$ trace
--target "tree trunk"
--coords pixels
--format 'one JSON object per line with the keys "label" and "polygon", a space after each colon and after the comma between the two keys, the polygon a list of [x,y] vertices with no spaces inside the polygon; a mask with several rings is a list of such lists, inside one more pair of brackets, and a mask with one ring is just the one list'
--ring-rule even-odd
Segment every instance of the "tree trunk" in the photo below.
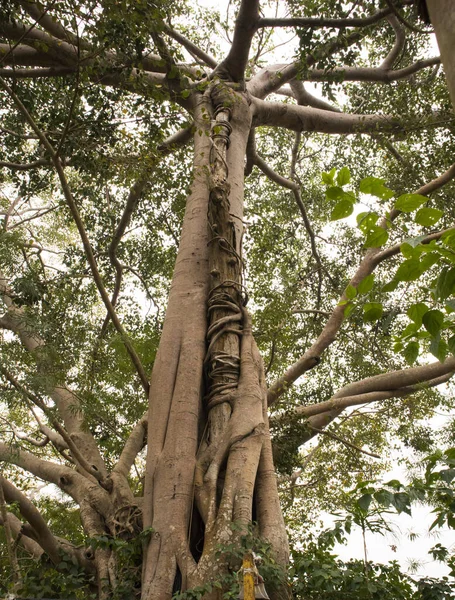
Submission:
{"label": "tree trunk", "polygon": [[[250,318],[244,306],[246,299],[242,283],[243,186],[245,150],[252,117],[246,94],[218,81],[198,97],[195,113],[194,182],[187,203],[181,239],[160,346],[153,370],[150,392],[148,448],[144,502],[144,526],[152,528],[151,539],[145,548],[142,593],[145,600],[171,598],[173,591],[186,589],[225,577],[233,567],[232,558],[219,550],[248,532],[254,517],[259,534],[267,538],[281,563],[287,562],[287,541],[279,504],[267,424],[266,395],[262,363],[252,336]],[[206,598],[218,598],[221,591],[206,593]]]}
{"label": "tree trunk", "polygon": [[427,0],[427,6],[430,18],[435,31],[447,81],[452,104],[455,110],[455,61],[453,57],[454,50],[455,28],[455,5],[453,0]]}

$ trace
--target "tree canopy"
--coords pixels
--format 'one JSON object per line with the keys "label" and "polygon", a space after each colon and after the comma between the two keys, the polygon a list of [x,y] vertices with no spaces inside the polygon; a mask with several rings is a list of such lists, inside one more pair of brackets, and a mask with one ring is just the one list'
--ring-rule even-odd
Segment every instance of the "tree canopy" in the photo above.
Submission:
{"label": "tree canopy", "polygon": [[[428,455],[448,460],[447,489],[451,489],[451,456],[434,453],[455,444],[455,420],[434,428],[432,416],[453,410],[450,381],[455,373],[454,113],[431,29],[414,1],[231,1],[225,14],[189,2],[109,0],[59,1],[3,0],[0,7],[0,291],[2,303],[0,358],[1,381],[0,504],[6,589],[37,596],[120,598],[140,593],[144,599],[237,597],[235,570],[245,549],[262,543],[270,575],[276,565],[287,568],[289,557],[279,498],[291,541],[306,539],[307,558],[291,554],[295,598],[352,597],[351,578],[365,572],[364,564],[330,565],[334,589],[318,588],[317,561],[328,561],[334,538],[311,542],[307,526],[322,512],[352,507],[352,487],[377,500],[378,490],[361,487],[384,474],[399,451],[420,479],[414,463]],[[388,565],[365,576],[369,586],[378,577],[376,594],[397,592],[398,566]],[[399,511],[420,494],[399,488],[378,496]],[[441,524],[453,514],[453,506],[433,486],[429,469],[424,487],[442,511]],[[424,598],[410,581],[395,597]],[[282,582],[271,595],[285,597]]]}

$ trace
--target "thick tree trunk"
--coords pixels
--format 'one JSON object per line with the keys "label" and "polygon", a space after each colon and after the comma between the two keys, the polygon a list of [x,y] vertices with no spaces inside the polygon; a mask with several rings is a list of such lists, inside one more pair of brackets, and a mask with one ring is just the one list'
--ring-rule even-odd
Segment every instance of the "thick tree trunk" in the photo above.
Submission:
{"label": "thick tree trunk", "polygon": [[451,0],[427,0],[427,6],[430,18],[436,33],[438,44],[451,98],[452,104],[455,111],[455,62],[454,58],[455,36],[455,3]]}
{"label": "thick tree trunk", "polygon": [[[144,499],[144,526],[153,530],[144,554],[142,596],[145,600],[170,598],[173,592],[220,579],[232,568],[232,557],[218,551],[246,533],[254,518],[258,523],[258,533],[270,541],[277,557],[284,564],[287,560],[287,541],[280,509],[271,452],[266,410],[266,395],[262,363],[251,333],[251,320],[244,306],[246,299],[242,283],[243,186],[245,150],[252,117],[247,95],[218,82],[198,98],[195,117],[194,182],[187,203],[181,239],[161,341],[151,380],[146,476]],[[217,591],[205,594],[207,599],[221,597]]]}

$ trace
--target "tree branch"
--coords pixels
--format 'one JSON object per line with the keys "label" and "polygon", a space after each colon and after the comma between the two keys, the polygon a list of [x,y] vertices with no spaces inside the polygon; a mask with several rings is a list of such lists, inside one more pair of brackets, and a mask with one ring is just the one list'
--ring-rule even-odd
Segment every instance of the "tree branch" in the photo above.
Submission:
{"label": "tree branch", "polygon": [[114,467],[112,472],[117,473],[126,479],[139,452],[145,447],[147,436],[147,429],[148,419],[146,413],[140,420],[133,429],[124,447],[117,463]]}
{"label": "tree branch", "polygon": [[1,474],[0,476],[0,486],[3,486],[6,500],[10,503],[17,503],[21,514],[32,527],[36,535],[36,540],[46,553],[54,564],[58,564],[61,559],[59,551],[59,545],[56,539],[52,534],[40,513],[29,499],[22,493],[11,483],[6,480]]}
{"label": "tree branch", "polygon": [[333,432],[317,428],[310,425],[309,424],[309,428],[313,431],[319,434],[323,434],[335,440],[340,442],[344,445],[366,455],[379,459],[382,458],[378,454],[367,451],[360,447],[333,433]]}
{"label": "tree branch", "polygon": [[86,233],[85,228],[67,181],[62,163],[45,135],[39,128],[25,107],[13,91],[4,80],[0,78],[0,84],[12,99],[33,130],[39,138],[42,145],[50,154],[59,178],[64,196],[77,227],[82,241],[87,259],[91,269],[96,286],[115,326],[120,335],[139,377],[145,393],[148,397],[149,386],[148,379],[141,361],[137,353],[125,331],[112,305],[98,269],[91,245]]}
{"label": "tree branch", "polygon": [[88,463],[64,428],[53,418],[47,406],[34,394],[28,390],[10,373],[0,364],[0,371],[8,382],[25,397],[42,410],[49,420],[49,421],[63,439],[74,458],[85,471],[96,479],[102,484],[105,483],[103,475],[95,466]]}
{"label": "tree branch", "polygon": [[377,23],[392,13],[392,9],[390,7],[378,11],[367,17],[349,18],[306,17],[284,18],[260,18],[257,25],[258,28],[265,27],[294,27],[315,28],[326,27],[343,29],[349,27],[367,27]]}
{"label": "tree branch", "polygon": [[253,126],[269,126],[282,127],[294,131],[313,131],[330,134],[343,134],[376,133],[382,131],[392,132],[401,131],[406,127],[397,118],[386,115],[355,115],[328,111],[306,106],[268,102],[255,98],[251,98],[254,109]]}
{"label": "tree branch", "polygon": [[426,68],[440,64],[440,57],[433,57],[431,58],[418,60],[410,65],[396,70],[385,69],[382,67],[337,67],[331,70],[315,69],[308,70],[305,74],[304,79],[308,81],[339,81],[340,77],[344,81],[354,81],[375,82],[388,83],[399,80],[405,79]]}
{"label": "tree branch", "polygon": [[163,30],[164,32],[175,40],[179,42],[189,53],[195,57],[200,59],[208,66],[212,68],[216,68],[218,64],[215,58],[206,53],[180,33],[175,30],[168,25],[164,25]]}
{"label": "tree branch", "polygon": [[[35,559],[39,559],[42,555],[44,551],[34,538],[34,533],[30,526],[25,526],[13,513],[9,512],[7,514],[7,520],[10,526],[13,535],[15,539],[13,543],[17,546],[19,544]],[[0,525],[4,526],[5,525],[4,521],[0,517]]]}
{"label": "tree branch", "polygon": [[395,62],[401,53],[405,45],[406,38],[404,30],[400,25],[398,20],[394,15],[390,15],[387,20],[392,27],[395,33],[395,43],[387,56],[381,64],[379,68],[386,70],[392,69]]}
{"label": "tree branch", "polygon": [[236,82],[241,82],[244,78],[244,74],[248,61],[251,44],[253,37],[256,32],[259,15],[259,0],[242,0],[240,6],[237,16],[234,32],[233,40],[227,57],[223,60],[217,68],[216,73],[223,79],[227,79]]}
{"label": "tree branch", "polygon": [[[304,373],[319,364],[321,355],[333,342],[344,320],[345,303],[347,297],[344,291],[339,303],[334,309],[317,339],[301,358],[288,368],[285,373],[272,384],[268,391],[268,405],[272,404],[287,390],[290,385]],[[356,272],[348,284],[355,287],[367,276],[372,273],[380,261],[377,257],[382,256],[382,261],[388,256],[383,254],[380,248],[370,248],[366,252]],[[455,163],[444,174],[418,189],[415,193],[426,195],[438,189],[455,177]],[[399,216],[400,212],[394,209],[388,214],[388,218],[381,221],[381,226],[385,228]]]}

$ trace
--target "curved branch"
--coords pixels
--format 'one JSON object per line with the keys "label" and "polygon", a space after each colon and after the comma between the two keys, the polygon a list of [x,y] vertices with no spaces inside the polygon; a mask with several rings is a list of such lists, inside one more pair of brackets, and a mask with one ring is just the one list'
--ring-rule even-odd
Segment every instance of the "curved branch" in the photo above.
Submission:
{"label": "curved branch", "polygon": [[433,57],[431,58],[418,60],[410,65],[396,70],[385,69],[381,67],[337,67],[329,71],[321,69],[310,69],[304,74],[304,79],[310,81],[340,81],[340,79],[344,81],[354,81],[377,82],[388,83],[407,78],[424,69],[435,65],[439,65],[441,61],[440,57]]}
{"label": "curved branch", "polygon": [[1,474],[0,477],[0,484],[3,488],[6,500],[10,503],[17,503],[21,514],[32,527],[36,535],[36,540],[46,553],[54,564],[58,564],[61,559],[59,551],[59,545],[56,538],[52,534],[40,513],[30,500],[11,483],[6,480]]}
{"label": "curved branch", "polygon": [[304,204],[301,196],[300,187],[297,183],[282,176],[277,173],[258,155],[256,151],[251,150],[251,159],[254,163],[266,176],[279,185],[291,190],[293,194],[302,217],[305,228],[310,239],[311,252],[316,263],[320,273],[323,268],[322,263],[317,249],[315,235]]}
{"label": "curved branch", "polygon": [[387,70],[391,69],[405,46],[406,38],[404,30],[400,25],[397,19],[393,14],[387,18],[389,23],[392,27],[395,33],[395,41],[394,45],[387,56],[381,64],[379,68]]}
{"label": "curved branch", "polygon": [[79,481],[84,481],[84,477],[68,467],[49,461],[43,460],[28,452],[16,447],[12,447],[0,441],[0,460],[17,466],[25,470],[43,480],[56,485],[67,492],[66,481],[75,478]]}
{"label": "curved branch", "polygon": [[102,483],[104,478],[103,475],[95,466],[88,463],[66,431],[51,415],[46,405],[34,394],[28,390],[10,373],[0,364],[0,371],[6,379],[8,381],[24,396],[42,410],[49,420],[52,425],[63,439],[74,458],[87,473]]}
{"label": "curved branch", "polygon": [[216,68],[218,64],[215,58],[206,53],[193,43],[184,36],[175,30],[171,26],[164,25],[163,30],[164,32],[175,40],[179,42],[190,54],[197,58],[201,60],[208,66],[212,68]]}
{"label": "curved branch", "polygon": [[49,16],[49,7],[45,8],[38,2],[30,0],[19,0],[20,4],[33,19],[50,34],[55,38],[66,41],[75,46],[79,43],[78,37],[64,28],[54,17]]}
{"label": "curved branch", "polygon": [[[321,354],[333,343],[344,320],[345,303],[347,297],[344,291],[339,303],[332,312],[319,336],[308,350],[292,365],[269,387],[267,399],[269,405],[273,404],[301,375],[319,364]],[[348,284],[356,287],[367,276],[372,273],[378,264],[388,256],[379,248],[371,248],[367,251],[356,272]],[[455,177],[455,163],[444,174],[418,189],[415,193],[426,195],[435,191]],[[381,226],[385,228],[399,216],[400,212],[394,209],[388,214],[388,218],[381,221]],[[377,257],[382,257],[381,261]]]}
{"label": "curved branch", "polygon": [[[30,527],[25,526],[13,513],[9,512],[7,514],[7,520],[10,526],[13,535],[15,539],[14,543],[16,545],[20,544],[33,558],[38,559],[41,557],[44,551],[34,538],[33,532]],[[0,518],[0,525],[4,526],[4,521]]]}

